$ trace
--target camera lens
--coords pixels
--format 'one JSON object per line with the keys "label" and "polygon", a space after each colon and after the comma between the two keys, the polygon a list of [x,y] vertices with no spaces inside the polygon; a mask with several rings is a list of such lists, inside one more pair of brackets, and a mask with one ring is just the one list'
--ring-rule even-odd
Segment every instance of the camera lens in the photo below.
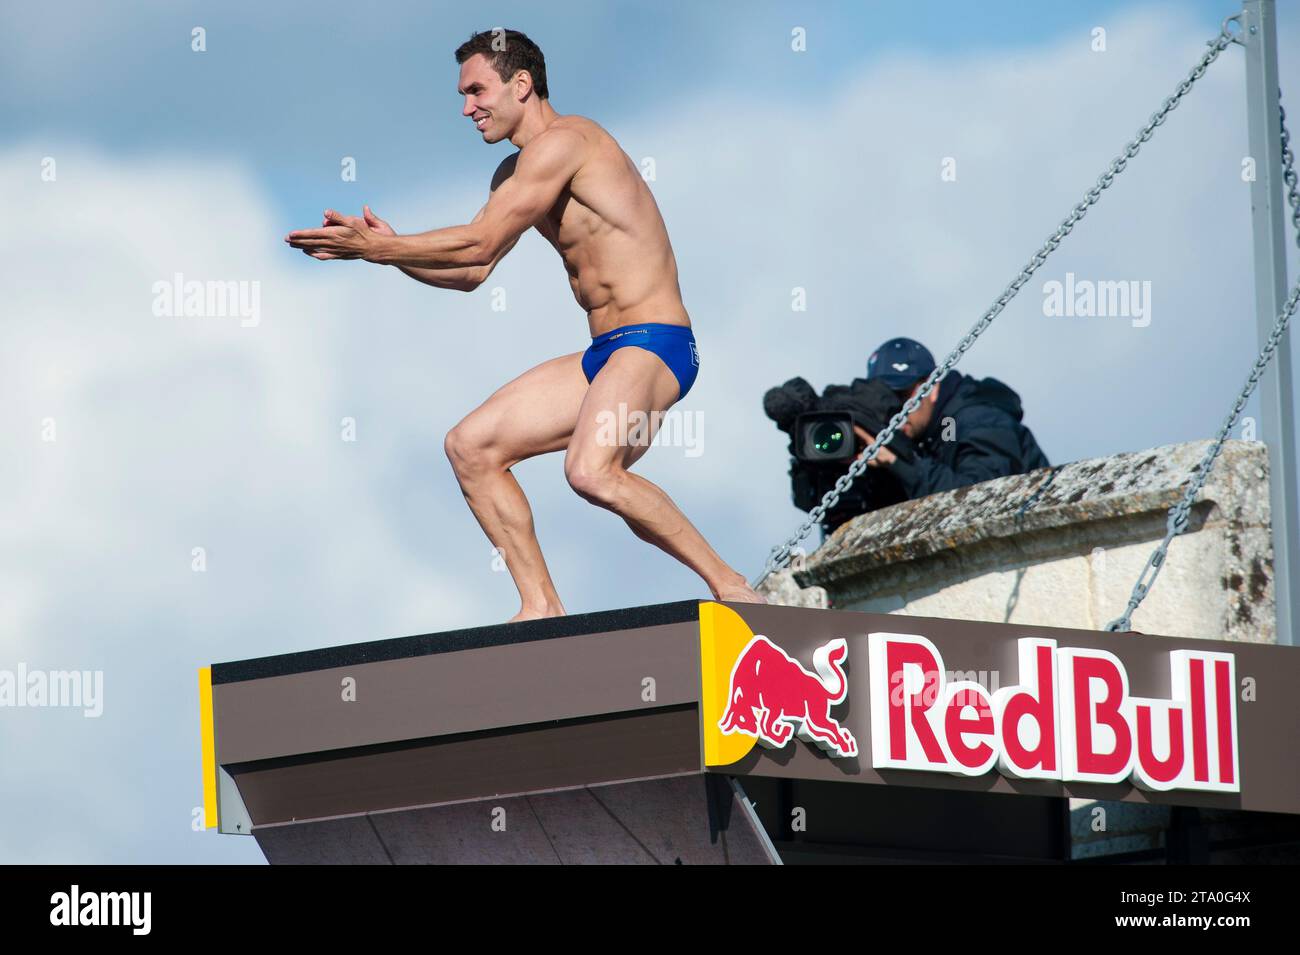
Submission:
{"label": "camera lens", "polygon": [[819,453],[828,455],[836,453],[843,445],[845,438],[843,429],[836,422],[824,422],[815,426],[812,435],[812,445]]}

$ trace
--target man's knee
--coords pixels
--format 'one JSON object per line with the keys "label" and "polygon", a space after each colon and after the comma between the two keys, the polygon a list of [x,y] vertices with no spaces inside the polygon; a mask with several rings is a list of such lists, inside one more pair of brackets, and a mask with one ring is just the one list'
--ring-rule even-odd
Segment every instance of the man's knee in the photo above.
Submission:
{"label": "man's knee", "polygon": [[617,467],[598,467],[579,461],[573,460],[571,456],[565,459],[565,478],[576,493],[593,504],[607,507],[618,501],[619,489],[623,475]]}
{"label": "man's knee", "polygon": [[500,466],[489,438],[475,422],[466,419],[451,429],[447,434],[444,441],[444,451],[457,475],[468,475],[480,470]]}

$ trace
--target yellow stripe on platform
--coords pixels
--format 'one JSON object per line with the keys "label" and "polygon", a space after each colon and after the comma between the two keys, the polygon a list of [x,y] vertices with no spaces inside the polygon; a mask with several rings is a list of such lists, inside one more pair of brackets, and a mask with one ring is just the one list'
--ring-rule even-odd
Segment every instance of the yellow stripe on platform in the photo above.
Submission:
{"label": "yellow stripe on platform", "polygon": [[734,764],[750,752],[756,742],[755,737],[735,733],[723,734],[718,725],[729,703],[731,672],[743,649],[755,635],[737,612],[717,602],[701,602],[699,606],[701,669],[701,711],[705,766],[722,766]]}
{"label": "yellow stripe on platform", "polygon": [[202,757],[204,828],[213,828],[218,826],[217,782],[211,676],[211,667],[203,667],[198,670]]}

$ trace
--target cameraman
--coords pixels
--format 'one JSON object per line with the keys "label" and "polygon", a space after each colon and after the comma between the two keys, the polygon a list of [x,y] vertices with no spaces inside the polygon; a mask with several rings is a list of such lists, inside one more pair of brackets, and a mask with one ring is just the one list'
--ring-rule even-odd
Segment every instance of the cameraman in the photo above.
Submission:
{"label": "cameraman", "polygon": [[[888,469],[898,480],[910,500],[999,477],[1051,466],[1028,428],[1021,424],[1023,412],[1018,394],[995,378],[975,379],[951,369],[907,417],[899,430],[913,441],[917,453],[909,462],[883,446],[868,466]],[[867,378],[882,380],[905,401],[918,392],[921,385],[936,367],[929,350],[909,338],[894,338],[881,345],[868,359]],[[869,446],[875,436],[855,424],[855,434]]]}

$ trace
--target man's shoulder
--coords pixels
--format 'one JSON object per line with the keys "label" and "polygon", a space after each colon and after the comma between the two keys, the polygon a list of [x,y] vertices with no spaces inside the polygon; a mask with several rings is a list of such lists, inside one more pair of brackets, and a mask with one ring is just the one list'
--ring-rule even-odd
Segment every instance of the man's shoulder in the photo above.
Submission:
{"label": "man's shoulder", "polygon": [[983,399],[981,395],[973,395],[967,400],[953,404],[944,410],[944,414],[959,420],[968,427],[972,425],[983,427],[1010,427],[1019,423],[1009,410],[1001,404]]}
{"label": "man's shoulder", "polygon": [[566,132],[584,137],[609,138],[614,138],[599,123],[587,117],[576,114],[565,114],[560,116],[547,128],[546,132]]}
{"label": "man's shoulder", "polygon": [[513,173],[515,166],[506,167],[506,163],[526,162],[530,168],[540,168],[566,166],[572,169],[581,168],[596,150],[601,137],[609,139],[608,134],[584,117],[562,116],[541,132],[501,165],[507,176]]}
{"label": "man's shoulder", "polygon": [[525,146],[521,152],[548,150],[564,150],[583,149],[603,141],[613,141],[609,133],[592,120],[578,115],[569,114],[560,116]]}
{"label": "man's shoulder", "polygon": [[962,380],[946,410],[955,417],[984,419],[997,424],[1019,424],[1023,414],[1023,408],[1018,394],[1008,386],[992,377],[980,379],[967,375]]}

